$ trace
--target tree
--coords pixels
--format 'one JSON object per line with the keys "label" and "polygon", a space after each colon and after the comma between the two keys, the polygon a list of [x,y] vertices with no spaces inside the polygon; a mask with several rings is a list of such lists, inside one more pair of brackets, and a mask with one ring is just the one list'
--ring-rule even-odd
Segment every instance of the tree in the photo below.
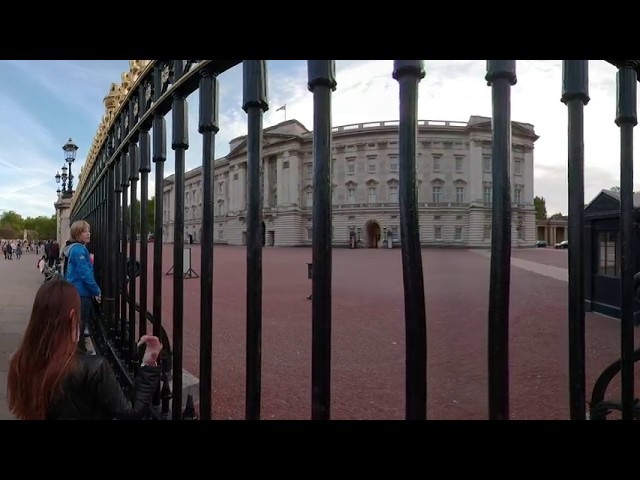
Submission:
{"label": "tree", "polygon": [[18,238],[22,239],[26,230],[28,239],[51,239],[56,238],[57,221],[55,214],[50,217],[43,216],[24,218],[14,211],[6,211],[0,217],[0,237],[5,238]]}
{"label": "tree", "polygon": [[4,239],[9,240],[16,239],[20,238],[20,236],[13,226],[7,225],[1,225],[0,228],[0,239]]}
{"label": "tree", "polygon": [[[148,233],[152,234],[154,232],[155,224],[155,197],[148,200],[147,207],[147,211]],[[133,206],[133,211],[135,219],[135,225],[136,233],[140,233],[141,226],[140,211],[140,201],[136,199]],[[127,219],[131,218],[130,217],[131,207],[129,204],[127,207]],[[127,229],[129,228],[127,225]]]}
{"label": "tree", "polygon": [[52,215],[51,217],[42,216],[34,217],[27,217],[23,223],[23,228],[27,230],[29,235],[29,231],[36,232],[35,235],[30,234],[37,239],[49,239],[56,238],[56,233],[57,223],[56,216]]}
{"label": "tree", "polygon": [[22,216],[18,214],[12,210],[11,211],[7,211],[3,213],[0,217],[0,226],[12,227],[15,231],[20,231],[24,228]]}
{"label": "tree", "polygon": [[547,219],[546,203],[544,197],[540,197],[536,196],[535,198],[534,196],[534,203],[536,214],[536,220],[543,220]]}

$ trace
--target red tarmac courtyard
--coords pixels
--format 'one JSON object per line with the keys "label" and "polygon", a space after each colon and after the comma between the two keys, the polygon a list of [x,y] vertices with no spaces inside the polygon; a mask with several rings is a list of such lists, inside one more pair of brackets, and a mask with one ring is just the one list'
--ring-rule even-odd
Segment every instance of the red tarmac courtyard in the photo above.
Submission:
{"label": "red tarmac courtyard", "polygon": [[[333,249],[333,266],[331,419],[404,419],[405,410],[405,344],[401,249]],[[423,249],[427,320],[427,389],[428,395],[427,416],[431,419],[488,419],[487,364],[487,329],[489,258],[478,251],[451,249]],[[510,332],[510,398],[512,419],[569,419],[568,388],[568,283],[512,265]],[[311,415],[311,301],[307,300],[311,287],[306,264],[311,261],[311,248],[264,248],[263,253],[262,394],[261,419],[310,419]],[[213,418],[218,419],[243,419],[245,394],[246,290],[246,247],[214,246],[213,395]],[[620,356],[620,321],[590,313],[586,317],[587,341],[587,400],[598,374]],[[184,368],[198,377],[199,367],[200,278],[185,279]],[[549,249],[513,250],[513,257],[566,269],[568,251]],[[163,324],[171,339],[172,275],[163,275]],[[163,273],[172,267],[173,244],[163,245]],[[200,275],[200,245],[192,245],[192,267]],[[152,258],[153,244],[149,244],[149,307],[152,303]]]}

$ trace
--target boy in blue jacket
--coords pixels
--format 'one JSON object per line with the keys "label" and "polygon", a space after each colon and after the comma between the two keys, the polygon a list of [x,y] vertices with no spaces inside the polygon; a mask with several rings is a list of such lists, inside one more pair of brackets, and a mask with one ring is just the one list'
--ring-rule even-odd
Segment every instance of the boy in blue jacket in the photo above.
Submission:
{"label": "boy in blue jacket", "polygon": [[88,222],[82,220],[72,223],[70,230],[70,235],[71,239],[64,248],[63,253],[66,265],[64,274],[66,279],[75,286],[78,291],[81,302],[80,340],[78,346],[81,351],[86,352],[86,348],[84,340],[84,334],[85,328],[88,324],[92,306],[92,299],[95,298],[99,303],[101,300],[101,290],[95,280],[93,266],[89,252],[86,246],[90,241],[90,226]]}

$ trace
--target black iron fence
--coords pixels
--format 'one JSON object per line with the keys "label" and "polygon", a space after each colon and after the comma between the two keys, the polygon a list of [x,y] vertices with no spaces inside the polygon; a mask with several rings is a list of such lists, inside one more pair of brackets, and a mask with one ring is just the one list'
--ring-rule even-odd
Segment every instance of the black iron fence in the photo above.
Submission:
{"label": "black iron fence", "polygon": [[[218,75],[243,62],[244,106],[248,123],[248,160],[246,332],[246,419],[260,419],[261,395],[262,290],[262,210],[260,188],[263,113],[268,109],[265,61],[155,60],[142,74],[117,110],[86,178],[73,209],[72,220],[85,219],[92,224],[97,277],[104,290],[102,312],[92,328],[97,350],[110,360],[123,386],[129,389],[139,361],[135,338],[147,332],[147,321],[164,343],[162,386],[154,401],[158,418],[194,418],[192,398],[182,412],[184,277],[173,274],[173,333],[169,339],[162,326],[162,248],[154,247],[152,280],[147,277],[149,174],[155,171],[155,242],[163,239],[163,181],[167,150],[166,114],[172,112],[171,148],[174,152],[175,186],[173,264],[175,272],[183,272],[185,152],[189,145],[186,97],[199,89],[199,132],[203,138],[202,169],[203,173],[199,398],[201,419],[211,419],[212,365],[214,218],[213,168],[215,136],[218,131]],[[493,199],[490,284],[488,322],[489,418],[509,419],[509,304],[511,249],[511,88],[516,82],[516,60],[488,60],[486,79],[492,90]],[[392,75],[399,83],[400,216],[406,335],[406,419],[426,419],[427,406],[426,310],[416,200],[417,87],[425,74],[422,61],[395,61]],[[312,419],[331,418],[331,298],[332,278],[331,233],[331,96],[337,85],[333,60],[309,60],[308,65],[308,86],[313,95],[313,166],[312,387]],[[620,409],[624,420],[638,415],[634,398],[633,364],[640,354],[634,351],[633,322],[634,281],[633,208],[633,127],[637,124],[636,101],[639,61],[610,60],[618,69],[617,123],[621,137],[621,359],[606,369],[595,384],[590,403],[590,418],[603,419],[614,409]],[[588,60],[568,60],[563,63],[562,99],[568,111],[569,260],[569,370],[570,418],[587,419],[585,365],[584,174],[584,107],[588,102]],[[605,399],[608,384],[620,371],[622,383],[622,401]],[[139,232],[133,208],[140,184]],[[136,291],[136,261],[140,270],[139,296]],[[149,310],[147,292],[153,290],[153,304]]]}

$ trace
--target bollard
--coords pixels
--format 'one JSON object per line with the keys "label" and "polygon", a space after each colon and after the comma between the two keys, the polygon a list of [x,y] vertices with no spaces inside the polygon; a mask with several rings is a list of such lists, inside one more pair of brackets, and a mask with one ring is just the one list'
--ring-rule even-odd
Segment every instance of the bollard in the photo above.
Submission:
{"label": "bollard", "polygon": [[[308,279],[310,279],[310,281],[313,277],[313,267],[312,263],[307,263],[308,273]],[[312,294],[311,294],[306,298],[309,300],[313,299],[312,298]]]}

